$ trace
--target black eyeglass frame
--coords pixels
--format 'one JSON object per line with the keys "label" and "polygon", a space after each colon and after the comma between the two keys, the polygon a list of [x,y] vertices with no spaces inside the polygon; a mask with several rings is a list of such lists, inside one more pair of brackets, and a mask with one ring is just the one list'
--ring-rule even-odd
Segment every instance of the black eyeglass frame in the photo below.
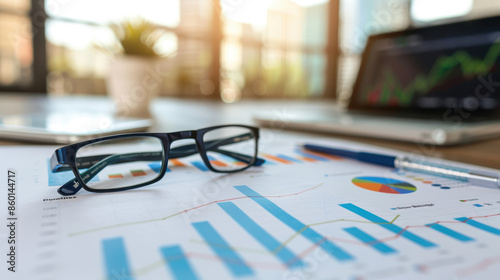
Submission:
{"label": "black eyeglass frame", "polygon": [[[52,172],[62,171],[63,168],[68,168],[73,171],[75,178],[62,186],[58,191],[62,195],[71,195],[75,194],[82,188],[90,192],[95,192],[100,193],[122,191],[139,188],[160,181],[164,176],[167,170],[167,166],[170,152],[170,145],[175,141],[183,139],[194,139],[197,151],[208,169],[217,173],[234,173],[239,172],[254,166],[260,166],[266,161],[258,158],[258,152],[259,128],[252,126],[233,124],[208,127],[197,130],[191,130],[163,133],[134,133],[115,135],[97,138],[73,144],[59,148],[55,151],[50,160]],[[86,184],[78,168],[77,159],[77,153],[80,148],[88,145],[110,140],[131,138],[136,137],[149,137],[159,139],[163,149],[162,166],[157,177],[149,181],[135,185],[120,188],[104,189],[93,189]],[[235,170],[216,170],[211,164],[204,145],[203,136],[208,132],[218,129],[231,127],[248,129],[254,136],[255,145],[254,156],[247,165]],[[74,186],[75,190],[74,193],[65,193],[61,190],[72,182],[79,182]]]}

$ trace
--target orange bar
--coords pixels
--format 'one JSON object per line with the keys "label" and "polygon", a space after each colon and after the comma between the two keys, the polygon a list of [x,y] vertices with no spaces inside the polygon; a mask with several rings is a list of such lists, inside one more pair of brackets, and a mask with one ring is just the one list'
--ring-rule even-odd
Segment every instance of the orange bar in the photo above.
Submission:
{"label": "orange bar", "polygon": [[211,164],[215,166],[221,167],[225,167],[228,165],[223,162],[217,160],[213,160],[209,162],[211,163]]}
{"label": "orange bar", "polygon": [[182,163],[182,162],[177,159],[169,159],[169,163],[170,162],[175,166],[180,166],[185,167],[186,165]]}
{"label": "orange bar", "polygon": [[308,162],[315,162],[318,160],[311,158],[305,157],[301,156],[303,157],[298,157],[301,159]]}
{"label": "orange bar", "polygon": [[124,178],[122,174],[109,174],[108,176],[110,179],[123,178]]}
{"label": "orange bar", "polygon": [[313,151],[307,150],[305,150],[304,153],[308,153],[316,156],[330,159],[337,160],[342,160],[342,157],[322,153],[318,153]]}
{"label": "orange bar", "polygon": [[132,175],[133,176],[135,177],[140,176],[144,176],[148,174],[142,170],[132,170],[130,171]]}
{"label": "orange bar", "polygon": [[265,154],[267,155],[264,156],[272,160],[280,162],[286,164],[290,164],[293,163],[289,161],[281,158],[270,155]]}

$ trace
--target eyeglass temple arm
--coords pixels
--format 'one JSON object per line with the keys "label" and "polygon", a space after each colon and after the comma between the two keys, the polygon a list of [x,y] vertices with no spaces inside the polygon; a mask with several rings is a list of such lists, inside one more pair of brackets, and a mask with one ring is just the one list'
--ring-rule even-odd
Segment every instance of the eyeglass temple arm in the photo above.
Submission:
{"label": "eyeglass temple arm", "polygon": [[[135,153],[111,155],[102,155],[79,158],[81,166],[87,166],[100,159],[102,159],[81,174],[82,180],[86,183],[88,182],[107,166],[110,165],[120,163],[138,161],[155,161],[162,160],[163,157],[162,152],[144,152],[140,153]],[[209,149],[214,151],[247,163],[251,162],[253,157],[237,153],[214,148],[217,146],[228,144],[229,140],[235,141],[231,138],[220,141],[216,140],[205,143],[209,145]],[[62,195],[75,195],[82,187],[77,180],[73,178],[58,189],[58,193]],[[171,150],[178,151],[177,157],[185,157],[197,153],[196,146],[192,144],[178,147]],[[65,171],[63,170],[69,167],[60,166],[56,166],[52,172],[55,172]],[[263,164],[265,160],[258,158],[254,164],[255,166],[259,166]],[[192,151],[192,146],[194,146],[194,152]]]}
{"label": "eyeglass temple arm", "polygon": [[[125,154],[109,155],[85,171],[81,174],[82,180],[86,183],[88,182],[107,166],[109,165],[126,162],[137,161],[152,161],[161,160],[162,158],[161,152],[148,152],[146,153],[133,153]],[[76,194],[82,187],[75,177],[63,185],[57,190],[59,194],[67,196]],[[214,151],[216,151],[220,153],[237,159],[244,162],[249,162],[254,158],[249,156],[218,149]],[[91,157],[94,161],[97,157],[101,158],[104,156],[95,156]],[[260,166],[264,161],[263,159],[262,162],[256,163],[253,165]],[[155,156],[151,154],[160,154],[159,156]],[[58,171],[60,171],[61,167]]]}
{"label": "eyeglass temple arm", "polygon": [[[151,151],[146,153],[135,153],[123,154],[109,155],[82,173],[81,177],[84,183],[86,184],[108,165],[115,164],[119,162],[124,162],[137,161],[133,158],[141,157],[141,154],[148,158],[151,158]],[[75,177],[64,184],[57,190],[59,194],[67,196],[76,194],[82,187]],[[94,158],[98,156],[93,156]]]}
{"label": "eyeglass temple arm", "polygon": [[[122,159],[106,164],[109,165],[129,162],[140,161],[161,161],[163,157],[161,152],[150,152],[146,154],[160,154],[158,155],[143,155],[147,153],[143,153],[127,154],[128,155],[132,155],[134,156],[127,159]],[[94,156],[84,157],[77,159],[77,165],[79,169],[84,168],[90,164],[92,165],[91,169],[92,168],[101,161],[112,155],[98,155]],[[253,159],[253,157],[233,152],[220,149],[216,149],[212,151],[228,156],[243,162],[248,163]],[[55,173],[72,170],[69,166],[58,165],[51,171]],[[177,153],[174,156],[170,155],[169,158],[180,158],[189,156],[197,152],[190,152],[190,151],[183,152]],[[261,166],[265,161],[265,159],[257,158],[253,166]],[[182,146],[177,148],[183,148]]]}
{"label": "eyeglass temple arm", "polygon": [[[217,147],[233,143],[235,143],[235,139],[242,142],[242,138],[251,134],[245,134],[221,140],[214,140],[206,142],[206,149],[212,151],[220,153],[246,163],[250,163],[253,157],[238,153],[219,149]],[[163,155],[161,151],[157,152],[147,152],[139,153],[121,154],[120,160],[108,164],[114,164],[138,161],[162,161]],[[180,158],[189,156],[198,153],[198,151],[195,144],[188,144],[190,145],[179,146],[170,150],[169,158]],[[89,167],[94,167],[104,159],[112,155],[107,154],[105,155],[99,155],[83,157],[76,159],[77,168],[79,169]],[[70,166],[64,165],[54,165],[52,171],[53,172],[59,172],[71,170]],[[260,166],[266,161],[263,159],[257,158],[253,166]]]}
{"label": "eyeglass temple arm", "polygon": [[[130,162],[139,161],[161,161],[163,157],[163,154],[160,150],[155,152],[130,153],[128,154],[115,154],[123,156],[119,160],[112,163],[107,164],[114,164]],[[76,158],[76,164],[78,169],[88,168],[89,167],[91,168],[100,163],[104,159],[114,154],[106,154],[104,155],[98,155]],[[56,165],[52,170],[52,172],[59,172],[72,170],[69,166],[65,165]]]}

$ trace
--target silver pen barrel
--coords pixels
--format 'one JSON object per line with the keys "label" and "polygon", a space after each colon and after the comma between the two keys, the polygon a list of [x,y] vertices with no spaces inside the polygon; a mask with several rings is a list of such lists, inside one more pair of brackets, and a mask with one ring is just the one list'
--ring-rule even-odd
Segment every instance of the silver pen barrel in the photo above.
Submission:
{"label": "silver pen barrel", "polygon": [[434,175],[470,183],[475,185],[492,188],[500,189],[500,183],[499,174],[491,172],[473,170],[440,164],[416,160],[412,160],[407,157],[397,157],[395,161],[395,167],[402,170],[412,171]]}

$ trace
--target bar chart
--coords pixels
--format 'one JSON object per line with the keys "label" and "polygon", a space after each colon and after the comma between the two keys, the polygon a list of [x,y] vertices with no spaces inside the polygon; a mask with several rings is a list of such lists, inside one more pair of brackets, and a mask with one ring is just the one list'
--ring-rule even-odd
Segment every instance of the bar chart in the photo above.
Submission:
{"label": "bar chart", "polygon": [[[493,235],[500,235],[500,229],[477,220],[484,217],[458,217],[453,220],[430,223],[422,225],[400,226],[393,220],[385,219],[370,211],[351,203],[337,204],[338,208],[360,217],[365,224],[369,224],[373,229],[380,228],[393,235],[383,239],[374,236],[364,227],[339,225],[340,229],[353,238],[350,242],[326,235],[314,229],[311,224],[307,224],[283,209],[270,199],[262,195],[247,185],[238,185],[233,188],[241,193],[249,200],[253,201],[259,209],[275,218],[273,223],[280,223],[295,231],[294,238],[300,236],[309,242],[311,247],[316,247],[321,250],[333,261],[340,264],[354,262],[364,257],[355,253],[352,246],[354,241],[378,254],[382,257],[398,255],[403,250],[389,243],[396,237],[422,251],[435,250],[440,247],[439,243],[413,232],[412,228],[426,228],[430,232],[435,232],[450,240],[465,244],[477,241],[472,234],[481,232]],[[293,247],[293,239],[281,240],[275,237],[273,232],[268,230],[269,224],[264,224],[239,207],[237,201],[228,200],[215,203],[226,215],[227,223],[232,221],[246,233],[244,237],[255,241],[274,258],[275,262],[290,271],[304,269],[308,267],[303,255]],[[201,221],[190,224],[194,230],[213,255],[212,260],[221,263],[231,277],[235,278],[258,277],[259,268],[252,265],[252,260],[247,260],[238,249],[238,244],[231,244],[228,238],[234,233],[226,228],[217,228],[209,221]],[[206,273],[197,268],[197,252],[185,252],[181,244],[160,244],[158,250],[157,255],[163,259],[165,268],[172,279],[202,279]],[[128,254],[123,237],[102,240],[102,256],[105,268],[107,279],[115,279],[113,275],[121,275],[125,279],[134,279],[134,269],[128,258]],[[445,224],[453,224],[460,226],[459,230],[450,228]]]}
{"label": "bar chart", "polygon": [[[317,162],[338,161],[342,159],[334,156],[320,154],[308,151],[296,150],[294,153],[289,155],[284,153],[272,154],[261,153],[260,156],[266,160],[265,165],[281,165],[300,164]],[[109,179],[124,179],[128,176],[135,177],[145,176],[151,173],[159,173],[163,164],[159,161],[146,164],[137,163],[137,168],[126,170],[122,170],[116,169],[114,172],[103,175]],[[192,166],[196,171],[206,172],[210,171],[202,160],[197,156],[184,159],[169,159],[168,163],[167,172],[178,171],[189,171]],[[50,163],[48,159],[47,163],[48,169],[48,186],[60,186],[75,177],[72,171],[66,171],[54,173],[50,170]],[[239,165],[244,164],[222,154],[215,156],[209,156],[209,159],[213,166],[223,167],[232,164]],[[99,174],[90,181],[94,182],[99,181]]]}
{"label": "bar chart", "polygon": [[[475,187],[473,193],[467,184],[456,185],[450,179],[425,176],[369,165],[360,166],[359,162],[304,151],[297,145],[278,145],[262,147],[258,156],[267,161],[264,165],[229,175],[209,171],[198,155],[182,158],[169,159],[165,177],[153,185],[131,191],[104,193],[82,192],[68,200],[59,199],[54,189],[46,186],[59,186],[74,177],[72,172],[49,172],[45,153],[37,166],[40,175],[31,179],[34,187],[20,197],[33,198],[32,209],[51,209],[55,205],[59,211],[50,214],[51,223],[57,220],[48,235],[46,226],[25,234],[22,242],[44,245],[35,254],[29,255],[29,245],[20,247],[22,255],[36,259],[48,249],[58,253],[53,258],[61,269],[44,279],[105,279],[109,280],[190,279],[332,279],[431,279],[489,279],[500,272],[500,241],[500,198],[495,190]],[[155,177],[164,167],[161,161],[130,162],[127,166],[111,165],[94,179],[102,182],[114,180],[140,180],[147,177]],[[210,154],[208,159],[213,166],[222,167],[238,164],[234,159],[218,154]],[[47,217],[25,222],[22,228],[47,224]],[[30,174],[26,167],[23,174]],[[57,237],[46,241],[48,236]],[[392,188],[393,192],[381,186]]]}

